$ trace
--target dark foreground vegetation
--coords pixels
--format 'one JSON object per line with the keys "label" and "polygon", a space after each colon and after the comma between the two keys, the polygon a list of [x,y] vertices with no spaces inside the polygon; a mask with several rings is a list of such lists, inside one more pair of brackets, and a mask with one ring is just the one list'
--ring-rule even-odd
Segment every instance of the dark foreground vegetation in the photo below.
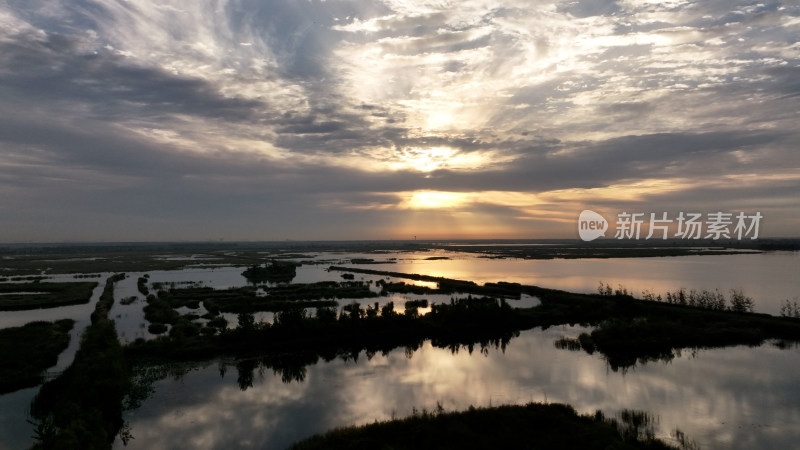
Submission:
{"label": "dark foreground vegetation", "polygon": [[[727,298],[719,292],[677,290],[662,297],[645,291],[643,299],[635,299],[623,286],[615,289],[601,283],[597,295],[581,294],[510,283],[487,283],[481,287],[472,282],[421,275],[332,266],[330,270],[353,272],[435,282],[440,286],[436,293],[447,292],[452,285],[461,291],[508,297],[526,294],[538,297],[543,304],[535,308],[510,312],[515,318],[506,331],[565,324],[579,324],[596,327],[594,331],[581,337],[582,348],[590,353],[597,351],[604,355],[613,370],[625,368],[654,359],[672,359],[680,348],[716,347],[735,345],[758,345],[769,339],[800,341],[800,322],[795,314],[785,313],[781,317],[752,313],[754,300],[733,289]],[[396,286],[410,286],[400,283],[383,283],[384,288],[392,289]],[[412,290],[421,288],[413,285]]]}
{"label": "dark foreground vegetation", "polygon": [[[129,355],[148,355],[171,359],[211,358],[219,355],[288,354],[299,355],[296,361],[312,363],[319,357],[386,351],[398,347],[414,348],[427,338],[435,345],[454,348],[481,344],[482,348],[493,342],[505,342],[521,330],[567,324],[579,324],[594,327],[593,332],[584,334],[575,344],[563,348],[579,347],[589,353],[600,352],[614,371],[652,360],[673,358],[680,349],[740,345],[758,345],[769,339],[800,341],[800,320],[790,317],[777,317],[749,312],[753,301],[735,290],[731,295],[731,306],[710,308],[681,302],[664,302],[636,299],[623,290],[593,294],[580,294],[509,283],[501,283],[479,286],[469,282],[436,278],[438,285],[462,286],[468,289],[485,288],[490,292],[501,292],[499,299],[491,296],[452,298],[449,304],[432,304],[430,313],[420,317],[416,309],[424,303],[410,304],[402,314],[395,313],[393,305],[361,307],[357,304],[347,305],[340,310],[320,307],[313,317],[296,307],[278,312],[274,324],[255,324],[248,309],[240,309],[240,328],[212,333],[177,333],[149,342],[139,341],[128,347]],[[513,309],[503,298],[522,294],[538,297],[542,305],[529,309]],[[393,276],[431,281],[431,277],[409,274],[369,271]],[[357,273],[364,273],[366,269],[350,269]]]}
{"label": "dark foreground vegetation", "polygon": [[[208,287],[193,287],[164,290],[148,295],[147,304],[144,308],[145,318],[151,323],[148,329],[151,333],[158,334],[168,331],[167,325],[172,325],[169,332],[174,335],[193,336],[200,333],[215,334],[218,329],[226,329],[227,321],[218,315],[223,312],[234,313],[249,313],[265,311],[275,312],[293,309],[310,308],[335,307],[339,304],[333,299],[360,298],[368,298],[377,296],[365,283],[358,281],[347,281],[341,282],[324,281],[313,283],[255,287],[251,286],[218,290]],[[198,309],[201,303],[208,312],[201,317],[209,320],[203,324],[197,321],[201,316],[192,313],[181,316],[175,309],[183,307]]]}
{"label": "dark foreground vegetation", "polygon": [[151,341],[138,340],[125,349],[134,364],[181,360],[199,360],[231,355],[239,360],[240,388],[246,389],[253,370],[267,368],[281,374],[284,382],[303,381],[307,365],[339,358],[356,361],[362,352],[369,358],[376,353],[386,354],[399,346],[412,354],[427,339],[434,346],[448,349],[453,352],[478,349],[485,354],[493,348],[503,351],[520,330],[564,324],[582,324],[596,329],[577,338],[556,341],[557,348],[603,354],[612,370],[626,369],[639,363],[671,359],[683,349],[737,345],[758,345],[769,339],[800,342],[800,320],[727,310],[718,311],[634,299],[629,296],[609,296],[577,294],[528,286],[520,288],[526,293],[540,297],[542,304],[534,309],[513,309],[503,298],[479,297],[454,298],[447,304],[430,304],[431,312],[421,317],[416,310],[422,303],[408,305],[403,313],[396,313],[392,303],[380,307],[376,304],[365,308],[355,303],[344,306],[341,310],[320,307],[314,316],[299,308],[276,313],[274,324],[256,323],[250,313],[239,313],[239,327],[214,334],[196,333],[191,335],[176,333]]}
{"label": "dark foreground vegetation", "polygon": [[73,363],[57,378],[43,385],[31,406],[31,414],[36,420],[36,449],[105,449],[110,447],[122,425],[122,401],[129,388],[129,372],[113,321],[108,319],[108,312],[113,304],[113,284],[124,278],[124,273],[108,278],[103,294],[91,316],[91,323],[83,334],[80,347],[75,356]]}
{"label": "dark foreground vegetation", "polygon": [[577,346],[589,353],[599,352],[604,355],[612,370],[624,369],[653,360],[669,360],[675,357],[678,351],[685,348],[707,348],[737,345],[759,345],[770,339],[790,341],[800,341],[800,319],[748,312],[751,300],[737,292],[731,294],[731,307],[715,309],[685,304],[636,299],[623,291],[612,295],[595,295],[577,294],[532,287],[528,293],[539,296],[543,305],[532,310],[549,317],[553,325],[560,323],[581,324],[596,327],[591,333],[584,333],[571,345],[560,344],[566,349],[573,349]]}
{"label": "dark foreground vegetation", "polygon": [[48,308],[87,303],[90,299],[97,282],[70,282],[56,283],[35,281],[31,283],[0,283],[0,307],[0,311],[21,310]]}
{"label": "dark foreground vegetation", "polygon": [[0,394],[11,392],[23,388],[35,386],[42,382],[42,371],[56,364],[59,354],[68,346],[70,338],[69,333],[75,322],[69,318],[54,322],[46,322],[42,321],[32,322],[20,327],[0,329],[0,389]]}
{"label": "dark foreground vegetation", "polygon": [[365,308],[355,303],[347,305],[340,311],[332,308],[318,308],[315,315],[307,315],[303,309],[290,309],[276,313],[274,324],[255,323],[251,313],[239,313],[239,327],[232,330],[224,330],[216,335],[174,335],[149,341],[138,340],[126,348],[129,356],[187,360],[225,355],[241,356],[252,355],[271,355],[265,359],[265,365],[271,366],[271,356],[276,356],[279,365],[284,364],[305,366],[314,363],[320,358],[329,360],[339,356],[352,356],[364,351],[370,354],[389,351],[398,347],[416,349],[426,339],[430,339],[434,345],[451,348],[455,352],[464,345],[470,349],[477,345],[484,347],[505,345],[519,330],[528,326],[528,320],[518,314],[503,300],[470,297],[452,300],[449,304],[434,304],[429,314],[420,317],[415,306],[408,307],[403,314],[395,313],[393,302],[380,307],[376,303]]}
{"label": "dark foreground vegetation", "polygon": [[336,302],[302,303],[309,301],[331,299],[366,298],[377,297],[364,282],[350,281],[338,282],[330,281],[320,281],[322,282],[281,285],[270,287],[264,286],[260,288],[263,295],[259,295],[259,290],[249,287],[216,290],[211,288],[194,288],[176,289],[160,293],[158,297],[168,299],[171,304],[180,304],[192,308],[196,308],[201,300],[208,312],[233,312],[280,311],[293,308],[323,306],[336,306]]}
{"label": "dark foreground vegetation", "polygon": [[605,418],[600,411],[594,415],[580,415],[569,405],[529,403],[523,406],[503,406],[491,408],[470,408],[464,412],[424,411],[403,419],[338,429],[309,438],[294,445],[292,450],[333,449],[521,449],[578,449],[582,450],[635,449],[676,449],[657,439],[644,429],[643,424],[637,420],[642,414],[625,414],[616,419]]}

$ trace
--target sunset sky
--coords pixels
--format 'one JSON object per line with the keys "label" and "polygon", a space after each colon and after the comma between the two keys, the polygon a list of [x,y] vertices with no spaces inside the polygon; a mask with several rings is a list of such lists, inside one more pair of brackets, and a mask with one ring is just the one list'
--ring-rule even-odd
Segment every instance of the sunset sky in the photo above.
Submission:
{"label": "sunset sky", "polygon": [[209,240],[519,238],[577,238],[577,216],[585,208],[612,217],[619,212],[762,212],[761,236],[800,236],[800,5],[797,1],[673,0],[566,1],[392,0],[219,0],[4,0],[0,10],[0,242]]}

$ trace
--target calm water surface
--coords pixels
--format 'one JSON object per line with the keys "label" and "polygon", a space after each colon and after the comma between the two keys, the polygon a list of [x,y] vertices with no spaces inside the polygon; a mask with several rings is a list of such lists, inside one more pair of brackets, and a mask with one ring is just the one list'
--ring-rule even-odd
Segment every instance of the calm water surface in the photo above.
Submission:
{"label": "calm water surface", "polygon": [[[448,350],[433,347],[428,343],[409,356],[402,348],[367,359],[363,352],[358,360],[322,362],[308,367],[303,381],[286,383],[270,369],[256,370],[252,387],[241,388],[236,367],[219,361],[208,363],[179,378],[158,381],[155,394],[138,409],[125,414],[134,437],[127,449],[214,448],[284,448],[297,440],[337,426],[360,424],[409,415],[413,408],[435,409],[437,401],[448,410],[460,410],[468,407],[543,401],[568,403],[584,414],[600,410],[612,415],[626,408],[650,411],[659,418],[658,436],[669,440],[672,430],[679,428],[706,449],[791,448],[800,438],[800,390],[795,375],[800,367],[800,349],[781,350],[769,345],[756,348],[738,347],[685,353],[669,362],[653,362],[622,372],[611,371],[600,356],[555,349],[553,341],[564,336],[578,336],[580,328],[557,327],[546,330],[531,330],[512,340],[504,352],[493,348],[486,353],[461,351],[454,355]],[[118,441],[114,448],[123,449]]]}
{"label": "calm water surface", "polygon": [[374,266],[380,270],[416,273],[483,282],[509,281],[577,292],[595,292],[600,281],[616,287],[620,284],[639,297],[644,289],[661,294],[683,287],[687,289],[719,289],[726,294],[732,288],[743,289],[744,293],[755,299],[757,311],[776,315],[785,299],[800,299],[800,252],[772,252],[756,254],[710,255],[649,258],[523,260],[519,259],[485,259],[470,255],[450,260],[399,259],[396,263]]}

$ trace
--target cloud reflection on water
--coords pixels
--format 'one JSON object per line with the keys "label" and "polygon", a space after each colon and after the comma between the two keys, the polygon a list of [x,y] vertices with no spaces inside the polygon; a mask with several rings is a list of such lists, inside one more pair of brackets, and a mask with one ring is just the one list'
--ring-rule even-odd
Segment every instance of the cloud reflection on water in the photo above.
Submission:
{"label": "cloud reflection on water", "polygon": [[455,354],[426,344],[407,359],[404,349],[396,349],[385,356],[379,354],[368,360],[362,352],[357,362],[337,360],[308,366],[304,382],[285,383],[270,368],[255,373],[253,387],[241,391],[236,381],[236,369],[232,365],[221,379],[218,366],[212,363],[177,380],[163,380],[157,384],[157,393],[139,409],[126,414],[135,438],[127,448],[174,448],[190,444],[195,448],[248,447],[285,447],[298,439],[339,426],[405,416],[415,408],[434,409],[438,401],[448,410],[493,404],[542,401],[570,403],[583,413],[600,409],[611,414],[625,408],[647,410],[660,418],[659,436],[666,437],[676,426],[706,448],[789,448],[800,436],[800,390],[792,376],[800,366],[800,352],[797,348],[782,350],[766,345],[757,348],[739,347],[693,352],[687,351],[669,362],[652,362],[624,372],[612,372],[599,356],[555,349],[552,342],[561,336],[576,336],[581,329],[557,327],[548,330],[531,330],[512,340],[504,353],[492,348],[485,356],[477,349],[470,354],[464,349]]}

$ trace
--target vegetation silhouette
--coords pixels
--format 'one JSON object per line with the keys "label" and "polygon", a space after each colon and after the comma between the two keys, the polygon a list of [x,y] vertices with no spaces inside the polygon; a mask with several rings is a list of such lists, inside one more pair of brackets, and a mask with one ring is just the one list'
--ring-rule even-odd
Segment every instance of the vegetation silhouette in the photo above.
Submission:
{"label": "vegetation silhouette", "polygon": [[36,419],[37,441],[33,449],[57,448],[62,449],[106,449],[110,447],[123,424],[121,413],[123,399],[129,389],[129,369],[116,333],[114,322],[108,319],[108,313],[113,303],[113,287],[115,282],[125,278],[125,274],[118,274],[110,277],[91,317],[91,324],[86,328],[72,364],[58,377],[44,384],[31,405],[31,414]]}
{"label": "vegetation silhouette", "polygon": [[[704,289],[700,290],[681,288],[675,291],[669,291],[663,296],[648,290],[642,291],[642,300],[656,302],[661,302],[697,308],[721,311],[727,310],[737,312],[753,312],[755,302],[752,298],[745,295],[741,289],[731,289],[727,302],[725,295],[717,289],[713,291]],[[600,282],[597,290],[599,295],[606,296],[626,297],[634,295],[621,285],[616,290],[606,283]]]}
{"label": "vegetation silhouette", "polygon": [[[718,292],[677,290],[663,297],[654,296],[645,290],[644,300],[634,299],[622,285],[616,290],[602,283],[594,300],[591,295],[581,296],[577,294],[555,294],[559,297],[572,298],[575,303],[568,314],[583,324],[595,326],[593,331],[581,334],[578,339],[570,343],[560,340],[555,343],[557,347],[572,350],[578,345],[588,353],[598,352],[604,355],[612,370],[627,369],[637,364],[657,360],[671,360],[682,348],[707,348],[737,345],[761,345],[766,339],[800,340],[800,320],[750,312],[754,301],[738,290],[732,290],[729,297],[730,305],[726,305],[725,296]],[[549,303],[546,293],[542,297],[543,304]],[[593,311],[586,310],[587,305],[593,305]]]}
{"label": "vegetation silhouette", "polygon": [[269,263],[264,265],[252,265],[241,274],[250,281],[254,283],[273,282],[290,282],[296,275],[296,269],[300,264],[289,261],[279,261],[273,260]]}
{"label": "vegetation silhouette", "polygon": [[365,283],[358,281],[345,281],[338,283],[331,280],[313,283],[302,283],[273,286],[247,287],[224,289],[215,289],[208,287],[194,287],[160,290],[152,297],[148,297],[149,308],[145,307],[145,312],[152,315],[146,318],[152,322],[170,323],[177,319],[177,313],[172,313],[168,310],[183,307],[194,309],[199,308],[201,301],[206,310],[216,315],[220,312],[234,312],[278,311],[286,309],[305,307],[335,306],[336,302],[329,300],[340,298],[368,298],[377,296]]}
{"label": "vegetation silhouette", "polygon": [[[295,309],[337,306],[336,298],[368,298],[377,296],[365,283],[358,281],[346,281],[340,282],[325,281],[313,283],[255,287],[251,286],[218,290],[207,287],[191,287],[160,290],[147,296],[147,304],[144,308],[145,318],[150,322],[149,331],[154,334],[160,334],[166,332],[193,335],[200,333],[214,334],[228,325],[224,318],[217,318],[221,312],[240,313],[250,313],[260,311],[270,311],[274,312]],[[210,320],[204,326],[196,321],[200,316],[189,314],[181,316],[175,309],[183,307],[199,309],[201,302],[208,312],[203,318]]]}
{"label": "vegetation silhouette", "polygon": [[522,286],[517,283],[502,282],[479,285],[471,281],[453,279],[416,274],[338,266],[329,266],[328,271],[339,271],[349,273],[357,273],[387,276],[422,281],[435,282],[439,287],[435,289],[402,283],[393,283],[379,280],[379,284],[387,292],[426,294],[468,294],[492,296],[501,296],[511,298],[519,298]]}
{"label": "vegetation silhouette", "polygon": [[607,418],[599,411],[593,415],[579,415],[570,405],[530,403],[525,405],[513,405],[483,408],[471,408],[460,412],[445,412],[440,404],[435,411],[416,411],[409,417],[359,426],[340,428],[302,441],[289,448],[293,450],[333,449],[364,449],[381,448],[404,449],[496,449],[500,448],[605,450],[610,449],[676,449],[647,432],[650,423],[643,420],[652,417],[645,413],[627,411],[617,419]]}
{"label": "vegetation silhouette", "polygon": [[239,313],[239,328],[221,331],[218,335],[178,336],[161,337],[150,341],[138,340],[125,348],[130,357],[142,356],[178,359],[206,358],[222,355],[273,354],[293,354],[302,355],[301,359],[316,360],[308,355],[325,358],[341,356],[356,356],[362,351],[372,354],[389,351],[397,347],[417,347],[427,338],[435,345],[457,351],[463,345],[471,351],[475,346],[504,348],[521,327],[520,316],[502,299],[468,297],[459,299],[453,298],[449,304],[431,305],[431,313],[418,317],[416,307],[408,308],[404,314],[397,314],[392,303],[379,308],[378,304],[363,307],[356,303],[346,305],[338,312],[331,308],[319,308],[313,316],[298,308],[277,312],[273,324],[255,323],[250,313]]}
{"label": "vegetation silhouette", "polygon": [[137,288],[140,293],[145,296],[149,295],[149,289],[147,285],[147,284],[149,280],[149,274],[145,274],[137,279]]}
{"label": "vegetation silhouette", "polygon": [[800,319],[800,306],[796,298],[793,302],[788,299],[787,298],[782,305],[780,311],[780,315],[783,317],[788,317],[798,319]]}
{"label": "vegetation silhouette", "polygon": [[59,354],[68,346],[70,339],[70,332],[74,325],[74,319],[64,319],[53,322],[37,321],[23,325],[25,326],[0,329],[0,378],[0,395],[24,388],[38,385],[43,382],[42,371],[56,364]]}
{"label": "vegetation silhouette", "polygon": [[65,282],[61,283],[47,282],[42,283],[37,280],[29,283],[0,283],[0,311],[12,311],[48,308],[88,303],[97,284],[96,282]]}
{"label": "vegetation silhouette", "polygon": [[[671,359],[679,349],[736,345],[757,345],[768,339],[800,340],[800,320],[746,312],[748,302],[744,301],[722,310],[696,308],[688,305],[634,299],[622,288],[611,294],[580,294],[511,283],[486,284],[490,290],[500,289],[504,294],[502,298],[480,297],[453,298],[449,304],[432,304],[430,314],[421,317],[412,302],[402,315],[394,312],[394,305],[363,307],[357,304],[345,305],[339,313],[328,308],[319,308],[315,316],[309,317],[298,307],[277,312],[274,325],[256,324],[246,333],[242,330],[222,330],[216,335],[194,333],[177,341],[165,338],[149,342],[137,342],[129,347],[130,355],[151,354],[180,359],[205,358],[225,354],[249,354],[277,352],[331,352],[330,346],[340,349],[355,345],[355,350],[365,350],[412,346],[428,338],[438,346],[458,348],[512,337],[523,329],[575,323],[595,327],[592,332],[581,335],[576,344],[562,343],[562,348],[574,348],[578,345],[589,353],[600,352],[614,371],[656,359]],[[410,274],[390,273],[394,276],[430,281],[434,279],[441,285],[466,286],[470,289],[486,288],[469,282]],[[507,294],[513,298],[522,294],[538,297],[542,303],[535,308],[513,309],[505,300]],[[731,298],[747,298],[735,291]],[[367,269],[352,269],[361,273]]]}

